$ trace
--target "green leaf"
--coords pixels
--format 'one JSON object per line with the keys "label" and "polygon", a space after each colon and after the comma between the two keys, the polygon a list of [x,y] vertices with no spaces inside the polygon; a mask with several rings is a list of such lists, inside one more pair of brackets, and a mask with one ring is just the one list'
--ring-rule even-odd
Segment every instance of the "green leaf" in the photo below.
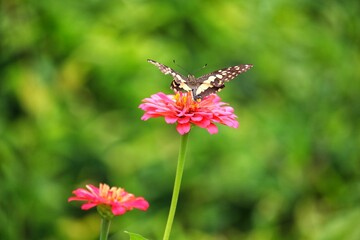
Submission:
{"label": "green leaf", "polygon": [[130,238],[130,240],[149,240],[140,235],[135,233],[131,233],[127,231],[123,231],[128,234],[129,234]]}

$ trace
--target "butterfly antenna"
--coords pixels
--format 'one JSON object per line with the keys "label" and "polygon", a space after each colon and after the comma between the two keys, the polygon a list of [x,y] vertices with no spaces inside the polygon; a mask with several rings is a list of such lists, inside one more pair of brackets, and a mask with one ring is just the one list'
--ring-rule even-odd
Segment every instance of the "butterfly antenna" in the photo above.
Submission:
{"label": "butterfly antenna", "polygon": [[[175,60],[173,60],[173,63],[177,66],[182,69],[189,74],[193,75],[191,73],[181,66],[177,64]],[[208,66],[207,65],[206,63],[205,65],[195,71],[195,73]]]}
{"label": "butterfly antenna", "polygon": [[186,69],[181,66],[177,64],[175,60],[173,60],[173,63],[180,68],[189,74],[190,74],[190,72],[186,70]]}
{"label": "butterfly antenna", "polygon": [[203,64],[205,65],[195,71],[195,73],[205,68],[206,66],[207,68],[207,64]]}

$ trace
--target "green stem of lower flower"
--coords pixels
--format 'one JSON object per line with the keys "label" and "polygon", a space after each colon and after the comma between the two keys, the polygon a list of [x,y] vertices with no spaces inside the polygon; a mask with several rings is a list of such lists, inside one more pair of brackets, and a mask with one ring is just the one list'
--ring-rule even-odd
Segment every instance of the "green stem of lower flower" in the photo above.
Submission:
{"label": "green stem of lower flower", "polygon": [[171,203],[167,222],[163,238],[163,240],[168,240],[170,235],[173,222],[176,210],[177,203],[180,190],[181,182],[184,168],[187,143],[189,133],[187,133],[181,136],[181,143],[179,152],[178,159],[176,174]]}
{"label": "green stem of lower flower", "polygon": [[102,218],[101,222],[100,239],[101,240],[107,240],[108,238],[109,231],[111,222],[112,221],[104,218]]}

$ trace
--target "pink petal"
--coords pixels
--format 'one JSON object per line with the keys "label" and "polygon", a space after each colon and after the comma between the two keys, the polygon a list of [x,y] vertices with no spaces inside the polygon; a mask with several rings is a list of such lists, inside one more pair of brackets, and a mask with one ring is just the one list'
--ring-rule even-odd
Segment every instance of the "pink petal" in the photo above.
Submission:
{"label": "pink petal", "polygon": [[189,122],[190,121],[190,117],[181,117],[183,118],[178,118],[178,123],[181,124],[185,124]]}
{"label": "pink petal", "polygon": [[149,205],[149,204],[144,198],[138,197],[140,198],[137,198],[131,203],[132,207],[139,209],[144,211],[148,209]]}
{"label": "pink petal", "polygon": [[115,215],[121,215],[125,213],[126,212],[126,208],[122,207],[124,206],[118,205],[116,205],[112,207],[112,213]]}
{"label": "pink petal", "polygon": [[82,205],[81,208],[83,210],[87,210],[98,205],[97,203],[86,203]]}
{"label": "pink petal", "polygon": [[190,127],[191,127],[190,123],[185,124],[181,124],[179,123],[176,128],[178,132],[182,135],[184,135],[184,134],[189,132],[190,131]]}
{"label": "pink petal", "polygon": [[99,192],[99,188],[98,188],[91,184],[87,184],[89,185],[86,185],[86,188],[90,190],[92,192],[96,194],[100,193]]}
{"label": "pink petal", "polygon": [[212,122],[208,119],[203,119],[202,121],[198,122],[193,122],[194,124],[202,128],[207,128],[211,123]]}
{"label": "pink petal", "polygon": [[74,190],[73,193],[76,196],[72,197],[71,197],[67,200],[70,201],[78,200],[82,201],[80,200],[96,199],[96,196],[93,194],[89,192],[84,189],[76,189],[78,190]]}
{"label": "pink petal", "polygon": [[174,123],[178,120],[178,117],[170,116],[165,116],[165,122],[169,124],[173,124]]}
{"label": "pink petal", "polygon": [[191,117],[191,121],[197,122],[202,120],[203,118],[203,116],[198,115],[196,116]]}
{"label": "pink petal", "polygon": [[144,120],[145,121],[153,117],[153,115],[145,113],[141,118],[141,120]]}
{"label": "pink petal", "polygon": [[210,134],[214,134],[218,133],[218,129],[216,125],[214,124],[210,124],[207,128],[207,129]]}

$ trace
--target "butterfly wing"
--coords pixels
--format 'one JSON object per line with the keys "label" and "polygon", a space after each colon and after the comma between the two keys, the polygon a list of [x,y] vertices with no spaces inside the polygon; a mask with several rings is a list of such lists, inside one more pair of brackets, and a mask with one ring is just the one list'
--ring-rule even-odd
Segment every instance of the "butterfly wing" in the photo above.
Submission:
{"label": "butterfly wing", "polygon": [[197,82],[199,82],[199,85],[196,90],[195,93],[198,98],[202,98],[213,93],[215,93],[219,91],[223,88],[225,87],[225,82],[227,82],[233,79],[240,74],[245,72],[249,70],[254,65],[250,64],[241,64],[243,65],[238,65],[226,68],[221,69],[197,78]]}
{"label": "butterfly wing", "polygon": [[173,78],[173,80],[170,86],[171,89],[176,92],[179,91],[191,91],[191,88],[186,84],[187,80],[187,78],[182,75],[178,73],[174,70],[167,66],[153,60],[149,59],[147,61],[158,67],[161,72],[166,75],[170,74]]}

